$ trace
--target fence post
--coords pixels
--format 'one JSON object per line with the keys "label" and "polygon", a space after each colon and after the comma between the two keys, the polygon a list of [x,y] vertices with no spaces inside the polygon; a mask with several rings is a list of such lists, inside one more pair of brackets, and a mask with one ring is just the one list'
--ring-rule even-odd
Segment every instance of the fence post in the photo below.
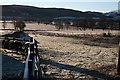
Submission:
{"label": "fence post", "polygon": [[33,42],[33,37],[30,37],[30,42]]}
{"label": "fence post", "polygon": [[33,68],[34,63],[33,65],[34,61],[33,63],[34,59],[34,44],[32,44],[34,43],[30,44],[30,55],[28,63],[29,76],[30,79],[28,80],[33,80],[34,76],[33,71],[34,66]]}
{"label": "fence post", "polygon": [[[29,78],[33,78],[32,77],[32,60],[29,60],[28,63],[28,73],[29,75],[28,74]],[[31,79],[29,79],[29,80],[30,80]]]}
{"label": "fence post", "polygon": [[38,52],[38,51],[37,47],[38,49],[37,42],[35,39],[31,38],[31,42],[27,44],[26,42],[26,49],[29,45],[29,49],[25,51],[28,52],[27,60],[26,61],[26,66],[28,67],[25,67],[24,76],[24,78],[29,78],[25,80],[37,80],[41,79],[43,74],[41,70],[42,70],[40,66],[39,68],[40,62],[39,64],[40,58]]}
{"label": "fence post", "polygon": [[35,80],[38,80],[38,71],[39,70],[35,69]]}
{"label": "fence post", "polygon": [[119,76],[120,74],[120,40],[119,42],[119,50],[118,54],[119,52],[118,57],[118,63],[117,72]]}
{"label": "fence post", "polygon": [[34,44],[30,44],[30,59],[33,60],[34,58]]}

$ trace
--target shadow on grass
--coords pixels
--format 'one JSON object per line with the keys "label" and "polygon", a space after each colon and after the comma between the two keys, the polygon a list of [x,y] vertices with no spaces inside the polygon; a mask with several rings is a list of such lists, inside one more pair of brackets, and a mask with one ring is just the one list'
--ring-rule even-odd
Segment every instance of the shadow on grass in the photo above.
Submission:
{"label": "shadow on grass", "polygon": [[72,38],[78,41],[74,41],[73,44],[81,44],[91,46],[101,47],[106,48],[113,48],[118,46],[119,42],[119,37],[90,37],[86,38],[82,37],[84,38]]}
{"label": "shadow on grass", "polygon": [[2,54],[2,80],[22,80],[23,77],[24,65],[21,61],[20,63],[20,60],[18,60],[12,57]]}
{"label": "shadow on grass", "polygon": [[[47,65],[51,65],[57,67],[61,69],[64,69],[72,71],[78,72],[83,74],[92,76],[94,78],[99,78],[105,80],[103,79],[108,80],[116,80],[117,78],[113,76],[109,75],[107,75],[103,73],[97,72],[99,71],[91,70],[87,69],[74,66],[65,64],[58,63],[54,61],[50,60],[46,60],[44,59],[40,61],[42,62],[40,63]],[[46,55],[50,55],[53,56],[53,57],[62,55],[62,53],[57,51],[49,50],[44,50],[42,54]],[[39,49],[39,51],[41,50],[43,49]],[[44,51],[45,51],[45,52],[44,53]]]}
{"label": "shadow on grass", "polygon": [[57,63],[53,61],[49,60],[42,60],[42,63],[48,65],[48,64],[54,66],[55,66],[61,69],[64,69],[77,72],[84,74],[89,75],[95,78],[98,78],[108,80],[116,80],[116,78],[112,76],[104,74],[94,70],[91,70],[83,68],[77,67],[70,65]]}
{"label": "shadow on grass", "polygon": [[[37,32],[38,34],[46,36],[50,36],[63,37],[71,38],[76,40],[79,42],[74,41],[76,42],[73,42],[73,44],[82,44],[92,46],[96,46],[106,48],[113,48],[118,46],[118,42],[120,38],[119,36],[105,37],[104,37],[100,35],[92,35],[92,36],[88,34],[88,35],[81,34],[80,36],[80,34],[74,35],[70,35],[58,33],[47,32],[43,31],[45,32]],[[85,41],[80,41],[83,40]]]}

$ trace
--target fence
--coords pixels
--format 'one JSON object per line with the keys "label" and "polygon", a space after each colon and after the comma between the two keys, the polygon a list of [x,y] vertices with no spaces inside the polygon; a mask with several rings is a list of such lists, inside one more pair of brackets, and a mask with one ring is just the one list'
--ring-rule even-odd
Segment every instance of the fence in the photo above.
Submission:
{"label": "fence", "polygon": [[119,50],[118,54],[119,52],[118,57],[118,63],[117,72],[119,76],[120,74],[120,40],[119,42]]}
{"label": "fence", "polygon": [[37,42],[35,39],[31,39],[33,40],[29,43],[28,44],[29,46],[27,52],[28,50],[27,60],[26,58],[25,67],[23,79],[26,80],[40,80],[42,78],[43,74],[42,68],[40,66],[40,58],[38,53],[38,49]]}
{"label": "fence", "polygon": [[[40,66],[40,56],[38,52],[38,48],[37,41],[31,37],[29,41],[30,42],[26,41],[22,40],[24,39],[18,38],[14,38],[8,37],[6,38],[0,38],[1,39],[2,39],[3,48],[7,48],[5,47],[6,45],[8,49],[11,49],[19,51],[23,51],[24,52],[24,56],[28,55],[27,56],[27,58],[26,58],[24,71],[23,80],[40,80],[43,76],[43,71],[41,67]],[[22,47],[24,47],[24,50],[22,50]],[[22,43],[20,44],[15,44],[17,43]],[[7,41],[4,40],[8,39],[7,40]],[[17,50],[16,48],[17,46]]]}

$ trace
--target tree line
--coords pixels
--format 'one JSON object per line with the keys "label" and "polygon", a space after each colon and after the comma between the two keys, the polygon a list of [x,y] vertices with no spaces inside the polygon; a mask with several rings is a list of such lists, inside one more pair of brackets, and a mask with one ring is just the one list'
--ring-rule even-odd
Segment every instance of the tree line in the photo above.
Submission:
{"label": "tree line", "polygon": [[[55,25],[58,30],[64,29],[68,29],[72,27],[73,26],[77,28],[78,29],[86,30],[87,29],[93,29],[91,30],[97,29],[101,29],[106,30],[104,29],[109,29],[114,30],[112,29],[119,30],[120,30],[120,20],[106,19],[107,18],[96,20],[89,18],[85,19],[80,20],[82,19],[68,20],[51,20],[53,19],[49,20],[50,19],[46,20],[36,20],[32,22],[37,22],[39,26],[40,23],[43,23],[47,25],[48,24]],[[15,30],[23,31],[26,26],[25,23],[26,22],[28,21],[19,20],[13,19],[15,20],[12,20],[13,25]],[[6,26],[6,22],[4,19],[3,24],[3,25],[4,30]]]}
{"label": "tree line", "polygon": [[87,19],[83,20],[67,20],[69,21],[59,20],[55,21],[56,28],[61,29],[66,29],[64,28],[68,29],[72,26],[76,27],[76,28],[85,30],[88,29],[93,29],[91,30],[97,29],[101,29],[106,30],[104,29],[109,29],[114,30],[112,29],[116,30],[120,30],[120,21],[112,20],[103,19],[99,20]]}

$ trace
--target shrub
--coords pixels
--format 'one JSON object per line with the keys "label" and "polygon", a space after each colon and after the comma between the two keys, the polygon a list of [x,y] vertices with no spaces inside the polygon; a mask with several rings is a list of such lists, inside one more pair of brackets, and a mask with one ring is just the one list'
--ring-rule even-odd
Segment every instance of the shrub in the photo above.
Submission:
{"label": "shrub", "polygon": [[14,26],[15,28],[15,30],[24,31],[24,29],[26,26],[26,25],[23,21],[19,20],[17,21],[16,21]]}
{"label": "shrub", "polygon": [[107,34],[105,33],[103,33],[103,37],[107,37]]}
{"label": "shrub", "polygon": [[113,35],[109,32],[107,33],[103,33],[103,37],[111,37]]}
{"label": "shrub", "polygon": [[110,32],[109,31],[107,36],[110,37],[112,36]]}

